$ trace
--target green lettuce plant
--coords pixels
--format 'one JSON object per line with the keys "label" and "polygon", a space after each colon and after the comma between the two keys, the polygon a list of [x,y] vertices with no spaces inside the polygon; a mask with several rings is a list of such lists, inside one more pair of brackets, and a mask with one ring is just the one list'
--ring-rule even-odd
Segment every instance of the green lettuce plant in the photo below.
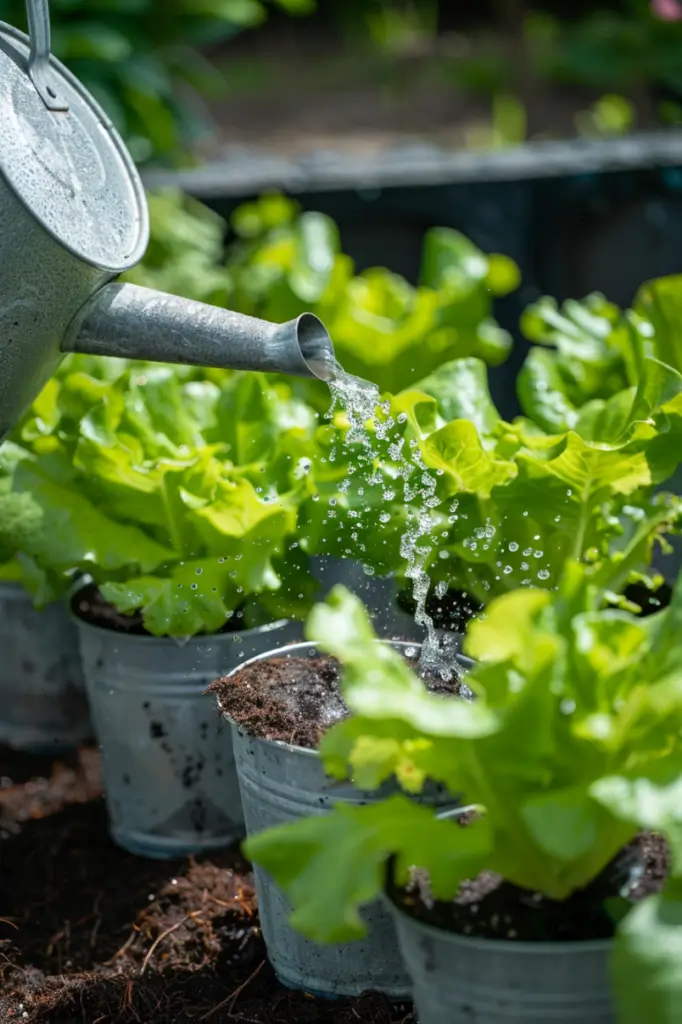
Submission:
{"label": "green lettuce plant", "polygon": [[[75,363],[47,386],[4,456],[1,496],[8,514],[0,516],[0,549],[7,560],[7,576],[20,577],[40,605],[63,594],[76,572],[89,574],[107,598],[123,613],[141,612],[145,629],[156,635],[188,635],[219,630],[237,608],[259,601],[250,611],[253,619],[271,613],[302,614],[312,585],[305,561],[293,545],[299,504],[308,486],[306,475],[298,473],[298,461],[309,451],[315,423],[312,413],[280,385],[255,374],[217,374],[213,381],[197,372],[144,363],[111,369],[111,380],[99,379]],[[19,502],[31,510],[17,531],[15,507]]]}
{"label": "green lettuce plant", "polygon": [[415,379],[415,372],[425,374],[451,358],[477,355],[493,366],[505,361],[511,346],[511,338],[492,318],[492,300],[513,291],[519,284],[519,270],[509,258],[497,255],[486,256],[460,233],[439,227],[425,234],[419,285],[415,288],[398,275],[379,267],[356,274],[351,259],[341,251],[338,229],[332,220],[319,212],[300,212],[297,204],[280,196],[269,196],[240,208],[231,221],[238,240],[229,251],[228,268],[234,280],[233,309],[275,321],[287,320],[307,309],[318,314],[330,330],[339,360],[347,371],[375,383],[382,392],[397,393]]}
{"label": "green lettuce plant", "polygon": [[682,367],[680,352],[680,311],[682,307],[682,274],[652,280],[641,286],[631,309],[623,311],[596,292],[581,301],[568,300],[559,306],[553,298],[544,297],[524,310],[520,326],[526,337],[534,344],[517,378],[517,392],[524,414],[543,429],[551,433],[573,428],[591,401],[607,399],[639,382],[646,357],[655,358],[680,371]]}
{"label": "green lettuce plant", "polygon": [[435,543],[431,561],[437,576],[451,576],[450,560],[454,560],[454,576],[480,600],[520,585],[557,586],[565,558],[580,559],[602,567],[604,584],[619,590],[632,574],[646,573],[656,543],[666,550],[665,534],[679,524],[681,505],[677,496],[655,492],[674,472],[678,464],[682,375],[654,359],[645,358],[638,387],[622,390],[608,400],[595,400],[585,407],[573,429],[551,435],[538,434],[521,421],[511,425],[490,418],[487,431],[476,443],[466,441],[471,429],[459,421],[446,425],[423,440],[424,463],[442,469],[441,491],[454,519],[447,535]]}
{"label": "green lettuce plant", "polygon": [[503,422],[488,393],[485,365],[475,359],[460,359],[444,365],[409,391],[391,397],[370,426],[370,448],[360,440],[349,444],[345,414],[318,431],[318,443],[327,460],[313,463],[315,491],[302,505],[299,530],[305,550],[359,558],[378,574],[391,572],[421,581],[427,573],[436,589],[464,590],[484,605],[496,595],[521,586],[556,587],[566,558],[578,559],[600,570],[603,585],[618,593],[629,582],[642,577],[655,584],[649,568],[656,547],[668,550],[666,535],[678,528],[682,504],[673,494],[656,493],[656,488],[671,476],[681,458],[682,375],[647,356],[638,386],[586,405],[574,429],[548,435],[527,421]]}
{"label": "green lettuce plant", "polygon": [[485,620],[471,624],[465,650],[476,662],[466,678],[476,700],[432,695],[397,653],[376,641],[360,602],[340,587],[310,616],[307,635],[343,664],[342,691],[353,716],[325,734],[319,750],[326,770],[335,778],[351,777],[360,787],[373,789],[394,775],[408,794],[419,793],[427,779],[437,780],[479,810],[479,817],[465,829],[400,795],[362,807],[337,805],[331,813],[252,835],[245,844],[246,854],[270,873],[293,903],[292,925],[319,942],[346,941],[365,932],[358,910],[382,891],[391,858],[396,883],[404,886],[414,865],[427,871],[436,898],[452,900],[461,882],[489,869],[519,887],[559,902],[587,888],[642,828],[663,832],[672,849],[671,878],[664,892],[633,909],[621,906],[614,961],[619,1021],[676,1021],[682,1002],[677,956],[682,924],[680,914],[682,663],[680,636],[682,583],[677,584],[669,608],[647,619],[603,607],[604,595],[589,569],[568,562],[557,592],[527,588],[502,596],[490,605]]}

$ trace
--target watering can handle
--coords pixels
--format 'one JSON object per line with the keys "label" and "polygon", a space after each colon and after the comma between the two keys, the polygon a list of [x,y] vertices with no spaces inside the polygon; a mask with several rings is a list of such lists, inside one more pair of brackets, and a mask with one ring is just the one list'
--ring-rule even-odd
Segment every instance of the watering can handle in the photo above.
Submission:
{"label": "watering can handle", "polygon": [[30,43],[30,52],[28,62],[28,73],[35,88],[46,107],[52,111],[68,111],[68,104],[59,96],[50,67],[50,50],[51,36],[48,0],[26,0],[26,4]]}

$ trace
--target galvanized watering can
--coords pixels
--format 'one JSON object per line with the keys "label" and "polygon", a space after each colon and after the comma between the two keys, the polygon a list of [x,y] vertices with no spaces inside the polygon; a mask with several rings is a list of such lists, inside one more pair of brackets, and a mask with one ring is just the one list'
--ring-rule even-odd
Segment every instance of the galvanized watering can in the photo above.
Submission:
{"label": "galvanized watering can", "polygon": [[111,283],[114,277],[139,262],[148,244],[148,213],[144,191],[130,156],[110,120],[74,76],[51,55],[48,0],[27,0],[29,36],[0,21],[0,441],[15,425],[68,351],[198,365],[275,372],[331,379],[335,363],[330,337],[320,320],[308,312],[287,324],[274,324],[134,285]]}

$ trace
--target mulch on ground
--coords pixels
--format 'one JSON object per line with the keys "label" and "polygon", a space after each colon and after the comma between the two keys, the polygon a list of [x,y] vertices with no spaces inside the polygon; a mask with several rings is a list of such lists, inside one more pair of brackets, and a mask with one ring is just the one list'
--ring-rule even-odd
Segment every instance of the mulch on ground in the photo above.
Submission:
{"label": "mulch on ground", "polygon": [[354,1000],[325,1001],[285,989],[277,981],[265,957],[251,874],[235,848],[203,858],[168,861],[150,861],[122,852],[108,838],[97,751],[87,748],[58,762],[0,750],[0,1021],[4,1024],[187,1024],[191,1022],[262,1024],[413,1024],[410,1005],[394,1005],[378,994],[369,994]]}

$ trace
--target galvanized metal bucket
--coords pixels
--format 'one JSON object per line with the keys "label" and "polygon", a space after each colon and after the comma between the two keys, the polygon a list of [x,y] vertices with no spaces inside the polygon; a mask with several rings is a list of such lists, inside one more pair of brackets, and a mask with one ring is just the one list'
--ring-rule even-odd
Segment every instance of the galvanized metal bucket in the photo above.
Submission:
{"label": "galvanized metal bucket", "polygon": [[417,921],[391,903],[404,960],[413,982],[415,1003],[420,1024],[578,1024],[614,1024],[615,1019],[609,981],[610,941],[534,943],[470,938],[441,930]]}
{"label": "galvanized metal bucket", "polygon": [[361,563],[355,560],[328,556],[312,556],[311,568],[320,585],[318,600],[324,600],[332,587],[340,583],[362,600],[372,620],[375,631],[380,638],[422,642],[426,631],[415,623],[414,616],[400,607],[397,601],[398,589],[394,577],[381,577],[366,574]]}
{"label": "galvanized metal bucket", "polygon": [[[389,910],[382,901],[375,901],[363,909],[362,915],[369,928],[367,938],[339,945],[318,945],[291,928],[289,921],[291,906],[280,889],[263,869],[255,864],[254,869],[261,925],[269,957],[280,981],[287,986],[323,996],[355,996],[367,990],[380,991],[397,1000],[410,998],[411,984],[403,964]],[[328,812],[336,802],[364,804],[381,801],[398,788],[396,783],[385,784],[379,791],[363,792],[347,782],[341,783],[326,776],[317,751],[260,739],[250,735],[233,722],[232,737],[247,834],[255,834],[273,826]],[[317,644],[305,643],[263,654],[257,660],[284,657],[308,657],[318,654]],[[458,803],[440,787],[432,786],[422,799],[436,806],[453,807]],[[393,645],[404,651],[418,653],[418,645],[397,642]],[[463,667],[471,663],[462,660]]]}
{"label": "galvanized metal bucket", "polygon": [[35,753],[54,753],[73,748],[91,735],[90,718],[78,653],[78,636],[65,605],[61,602],[48,605],[42,610],[35,610],[30,596],[17,582],[0,582],[0,648],[2,655],[0,666],[0,742],[17,749]]}
{"label": "galvanized metal bucket", "polygon": [[124,634],[84,622],[75,616],[79,631],[81,656],[97,738],[102,754],[105,793],[112,837],[116,843],[131,852],[153,858],[177,857],[227,845],[243,834],[243,818],[229,731],[216,713],[213,698],[204,693],[208,684],[280,638],[285,643],[296,626],[284,620],[252,630],[179,640],[172,638]]}

